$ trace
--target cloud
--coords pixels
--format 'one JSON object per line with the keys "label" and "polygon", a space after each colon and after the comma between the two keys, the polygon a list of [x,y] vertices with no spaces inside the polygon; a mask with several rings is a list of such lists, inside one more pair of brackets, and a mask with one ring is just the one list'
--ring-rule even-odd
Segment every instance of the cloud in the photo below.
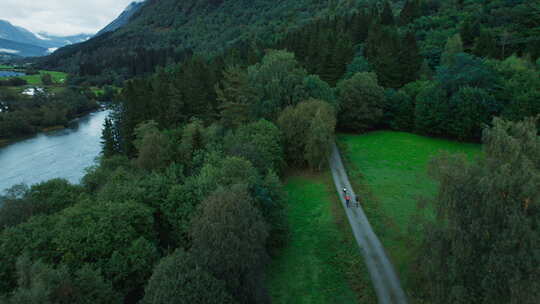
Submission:
{"label": "cloud", "polygon": [[34,32],[45,32],[56,35],[70,35],[82,33],[95,33],[101,29],[117,17],[133,0],[0,0],[0,19],[6,20],[17,26],[20,26]]}

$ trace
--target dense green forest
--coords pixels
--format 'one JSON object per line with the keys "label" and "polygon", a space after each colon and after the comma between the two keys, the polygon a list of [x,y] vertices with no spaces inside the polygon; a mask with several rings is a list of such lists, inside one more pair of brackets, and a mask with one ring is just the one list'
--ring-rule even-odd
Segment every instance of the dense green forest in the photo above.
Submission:
{"label": "dense green forest", "polygon": [[89,92],[76,88],[67,89],[59,93],[53,93],[46,90],[36,90],[34,95],[29,96],[20,94],[10,89],[4,89],[0,87],[0,140],[12,139],[34,134],[46,128],[51,127],[66,126],[70,120],[99,107]]}
{"label": "dense green forest", "polygon": [[[410,299],[433,303],[534,303],[539,297],[539,260],[534,251],[538,246],[540,213],[540,145],[537,116],[540,111],[540,4],[532,1],[440,1],[436,0],[384,1],[164,1],[150,0],[125,28],[55,52],[38,64],[72,72],[71,83],[118,84],[124,87],[103,130],[103,154],[96,166],[90,168],[79,186],[55,179],[31,187],[15,186],[1,197],[0,220],[0,303],[270,303],[265,283],[265,264],[287,243],[287,224],[283,213],[284,193],[280,178],[293,168],[325,169],[336,129],[357,133],[386,128],[475,142],[484,141],[485,158],[474,165],[448,156],[435,161],[431,172],[442,184],[436,201],[438,221],[422,224],[429,232],[419,253],[418,289]],[[41,110],[39,103],[28,108]]]}

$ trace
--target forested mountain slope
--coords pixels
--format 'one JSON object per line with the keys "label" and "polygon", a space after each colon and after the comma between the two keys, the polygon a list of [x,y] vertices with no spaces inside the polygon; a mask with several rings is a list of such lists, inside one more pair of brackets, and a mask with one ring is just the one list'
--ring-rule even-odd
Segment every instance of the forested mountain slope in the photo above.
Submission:
{"label": "forested mountain slope", "polygon": [[[127,78],[142,72],[151,72],[156,64],[164,65],[168,62],[181,60],[187,50],[201,52],[214,52],[222,50],[240,41],[246,41],[252,38],[267,42],[274,41],[284,33],[307,22],[316,16],[324,15],[336,8],[340,8],[344,11],[350,10],[351,1],[304,0],[300,1],[276,0],[188,0],[184,1],[170,0],[148,0],[142,9],[135,14],[127,25],[115,32],[102,35],[84,43],[63,48],[46,58],[42,64],[49,67],[59,68],[79,75],[96,75],[111,70]],[[136,71],[132,71],[131,65],[140,65]]]}
{"label": "forested mountain slope", "polygon": [[[330,38],[323,44],[303,44],[312,53],[332,51],[334,47],[342,48],[330,39],[345,31],[354,36],[350,38],[353,44],[364,42],[374,19],[368,17],[375,15],[373,9],[383,10],[386,2],[374,0],[302,0],[296,1],[276,0],[188,0],[184,1],[168,0],[149,0],[124,27],[112,33],[107,33],[83,43],[62,48],[39,63],[46,68],[61,69],[87,79],[96,79],[100,82],[121,81],[135,76],[154,72],[156,66],[165,66],[170,63],[182,61],[194,52],[212,54],[241,45],[256,45],[260,48],[289,47],[281,42],[286,33],[296,32],[302,42],[320,42],[321,38],[312,36],[322,32],[309,26],[313,21],[329,18],[335,20],[333,28],[320,28],[329,24],[320,23],[316,25]],[[384,22],[394,24],[403,35],[408,30],[415,36],[422,55],[434,69],[437,65],[448,38],[457,33],[461,33],[465,49],[478,55],[499,58],[508,56],[516,52],[520,55],[528,54],[535,59],[540,55],[540,3],[527,0],[465,1],[418,0],[410,1],[391,1]],[[396,35],[385,31],[378,39],[391,44]]]}
{"label": "forested mountain slope", "polygon": [[131,2],[122,13],[114,20],[104,28],[99,31],[96,35],[100,35],[104,33],[114,31],[128,23],[133,15],[138,12],[140,8],[145,4],[145,0],[138,0]]}

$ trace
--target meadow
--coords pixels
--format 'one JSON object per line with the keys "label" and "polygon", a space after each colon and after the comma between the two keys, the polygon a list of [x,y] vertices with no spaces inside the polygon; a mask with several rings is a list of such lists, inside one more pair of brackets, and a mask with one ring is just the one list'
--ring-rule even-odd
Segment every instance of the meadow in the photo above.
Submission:
{"label": "meadow", "polygon": [[41,70],[40,69],[39,74],[32,75],[28,75],[20,77],[28,82],[28,85],[36,86],[39,85],[43,85],[41,78],[42,74],[50,74],[52,77],[54,83],[57,84],[61,84],[65,82],[67,75],[66,73],[53,71],[47,71]]}
{"label": "meadow", "polygon": [[344,212],[337,199],[337,195],[330,176],[329,172],[322,174],[301,173],[293,175],[287,178],[285,187],[288,194],[288,202],[286,208],[288,222],[290,227],[288,244],[272,261],[269,273],[269,287],[273,303],[371,303],[375,301],[374,294],[363,260],[351,232]]}
{"label": "meadow", "polygon": [[[358,187],[372,224],[395,265],[405,288],[407,287],[408,279],[414,270],[410,267],[415,254],[415,242],[421,235],[410,235],[411,230],[418,233],[418,229],[410,229],[415,224],[414,219],[418,211],[417,205],[420,198],[425,197],[432,197],[436,194],[438,187],[437,183],[427,175],[427,170],[430,159],[443,151],[451,153],[464,153],[471,161],[480,154],[481,148],[480,144],[463,143],[442,139],[426,137],[403,132],[385,131],[378,131],[362,135],[338,134],[338,142],[344,154],[348,173],[354,185]],[[430,211],[429,207],[422,212],[429,215]],[[370,215],[370,210],[376,210],[377,214]]]}

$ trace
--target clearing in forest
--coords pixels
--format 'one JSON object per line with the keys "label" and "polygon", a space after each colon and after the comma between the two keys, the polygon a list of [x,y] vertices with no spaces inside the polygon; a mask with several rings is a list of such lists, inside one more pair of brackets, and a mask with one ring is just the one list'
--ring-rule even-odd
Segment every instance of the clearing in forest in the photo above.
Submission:
{"label": "clearing in forest", "polygon": [[340,134],[338,139],[350,178],[358,193],[362,194],[367,214],[371,223],[393,262],[405,288],[410,269],[409,265],[414,255],[414,242],[419,236],[411,236],[409,232],[418,230],[409,230],[413,217],[417,211],[417,202],[419,197],[433,197],[437,191],[437,183],[427,175],[428,161],[434,156],[444,151],[451,153],[465,153],[471,160],[480,154],[481,148],[480,144],[462,143],[448,140],[426,137],[403,132],[385,131],[379,131],[360,135]]}
{"label": "clearing in forest", "polygon": [[269,270],[269,287],[273,303],[371,303],[374,299],[374,295],[369,278],[357,245],[351,232],[347,218],[338,200],[329,172],[321,174],[295,174],[286,179],[286,190],[288,194],[288,200],[286,208],[289,230],[289,242],[273,260]]}

